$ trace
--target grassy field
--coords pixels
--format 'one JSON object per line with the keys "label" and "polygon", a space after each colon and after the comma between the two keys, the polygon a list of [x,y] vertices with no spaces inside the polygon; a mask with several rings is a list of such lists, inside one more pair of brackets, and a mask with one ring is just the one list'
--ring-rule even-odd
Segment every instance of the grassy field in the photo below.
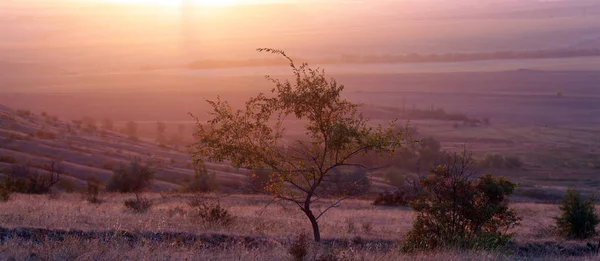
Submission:
{"label": "grassy field", "polygon": [[[146,213],[134,213],[124,208],[123,201],[135,197],[127,194],[101,194],[102,204],[89,204],[78,194],[62,194],[53,196],[17,195],[8,202],[0,204],[0,234],[4,233],[0,250],[0,259],[9,260],[13,257],[17,260],[87,260],[110,259],[165,260],[293,260],[286,250],[299,233],[309,231],[310,225],[303,214],[291,205],[275,203],[267,196],[213,194],[206,196],[206,200],[218,202],[234,216],[233,224],[227,226],[207,224],[193,215],[187,203],[195,195],[173,194],[145,194],[153,203],[153,207]],[[401,239],[411,226],[413,215],[411,209],[374,206],[367,200],[345,200],[340,207],[332,209],[320,222],[324,243],[313,247],[310,254],[320,256],[335,252],[343,260],[449,260],[597,260],[598,256],[586,249],[586,242],[597,242],[599,238],[593,238],[586,241],[567,241],[552,233],[553,217],[558,216],[558,206],[549,204],[517,203],[511,204],[523,218],[522,225],[514,230],[516,237],[507,249],[497,252],[456,252],[452,251],[428,254],[412,255],[402,254],[398,249]],[[48,232],[71,231],[71,235],[60,237],[49,237]],[[94,234],[106,234],[108,230],[110,241],[89,237]],[[173,234],[178,236],[168,239],[157,239],[158,235]],[[23,233],[29,229],[32,233]]]}

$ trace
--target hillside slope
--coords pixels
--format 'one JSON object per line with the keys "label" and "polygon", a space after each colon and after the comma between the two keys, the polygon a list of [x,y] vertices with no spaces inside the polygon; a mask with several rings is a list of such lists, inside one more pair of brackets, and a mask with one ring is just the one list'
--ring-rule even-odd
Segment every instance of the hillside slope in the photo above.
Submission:
{"label": "hillside slope", "polygon": [[[71,122],[61,121],[56,117],[45,114],[37,115],[25,110],[16,110],[0,105],[0,177],[14,164],[25,164],[42,172],[45,166],[55,162],[61,162],[67,174],[65,178],[73,180],[77,185],[83,185],[86,179],[92,175],[104,182],[108,181],[113,172],[114,167],[120,164],[126,164],[134,158],[140,158],[144,162],[150,162],[155,170],[155,180],[151,190],[157,192],[176,189],[186,184],[193,179],[194,175],[192,160],[186,149],[179,149],[160,145],[151,141],[143,139],[135,140],[116,132],[102,129],[96,126],[76,121]],[[215,172],[220,191],[235,192],[242,192],[249,175],[248,171],[244,169],[237,169],[226,164],[205,163],[210,174]],[[373,179],[372,188],[375,192],[391,188],[379,177]]]}
{"label": "hillside slope", "polygon": [[[173,148],[162,146],[146,140],[134,140],[113,131],[102,130],[96,127],[62,121],[55,117],[44,114],[36,115],[28,111],[14,110],[0,105],[0,170],[11,167],[13,157],[17,164],[28,164],[34,168],[40,168],[53,162],[61,162],[68,174],[67,178],[81,185],[88,176],[96,176],[102,181],[107,181],[112,174],[113,167],[120,163],[126,163],[135,157],[151,162],[156,171],[153,191],[162,191],[174,189],[191,180],[194,174],[192,162],[189,153]],[[245,171],[218,164],[207,164],[209,171],[216,173],[222,188],[228,190],[239,188],[246,178]]]}

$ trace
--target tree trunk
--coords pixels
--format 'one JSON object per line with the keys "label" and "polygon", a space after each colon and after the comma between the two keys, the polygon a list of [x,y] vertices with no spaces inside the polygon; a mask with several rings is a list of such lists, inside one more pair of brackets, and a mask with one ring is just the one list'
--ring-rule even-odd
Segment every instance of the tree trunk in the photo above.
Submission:
{"label": "tree trunk", "polygon": [[319,226],[318,225],[317,220],[310,209],[305,209],[304,211],[311,223],[313,230],[314,238],[315,242],[320,242],[321,239],[320,236]]}

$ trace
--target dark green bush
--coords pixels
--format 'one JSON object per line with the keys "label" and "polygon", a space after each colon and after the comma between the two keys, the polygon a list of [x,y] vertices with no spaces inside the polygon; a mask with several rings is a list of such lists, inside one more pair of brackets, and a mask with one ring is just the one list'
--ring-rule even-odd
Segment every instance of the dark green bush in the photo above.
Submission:
{"label": "dark green bush", "polygon": [[569,189],[566,194],[560,205],[561,216],[556,218],[556,224],[558,229],[562,235],[569,238],[584,239],[594,236],[596,232],[595,228],[600,221],[598,217],[595,213],[595,198],[593,197],[585,201],[582,199],[580,194],[574,190]]}
{"label": "dark green bush", "polygon": [[25,118],[32,116],[32,112],[29,110],[20,110],[20,109],[16,111],[18,116]]}
{"label": "dark green bush", "polygon": [[86,200],[89,202],[93,204],[98,204],[102,202],[99,198],[99,194],[101,189],[101,183],[100,181],[97,177],[93,176],[89,177],[87,182],[86,189]]}
{"label": "dark green bush", "polygon": [[12,189],[13,184],[13,180],[9,177],[7,177],[0,182],[0,202],[5,202],[9,200],[13,192],[13,187]]}
{"label": "dark green bush", "polygon": [[193,180],[183,187],[183,192],[190,193],[203,193],[215,191],[218,189],[218,184],[216,180],[216,173],[209,173],[204,165],[200,165],[195,168],[195,174]]}
{"label": "dark green bush", "polygon": [[77,185],[73,180],[67,179],[61,179],[56,185],[57,188],[62,191],[68,193],[72,193],[77,191],[78,190],[78,186]]}
{"label": "dark green bush", "polygon": [[475,249],[495,249],[504,245],[512,238],[513,234],[506,231],[519,224],[520,218],[513,209],[509,209],[506,198],[513,193],[517,185],[502,177],[496,178],[489,174],[479,177],[476,182],[470,178],[474,173],[470,170],[468,162],[464,157],[457,157],[452,163],[439,166],[433,170],[430,176],[421,180],[422,185],[425,193],[410,204],[416,214],[412,229],[406,234],[402,248],[406,252],[429,250],[444,248]]}
{"label": "dark green bush", "polygon": [[498,169],[515,169],[520,168],[524,165],[518,157],[498,155],[500,154],[486,154],[484,159],[480,160],[478,164],[479,168]]}
{"label": "dark green bush", "polygon": [[302,232],[297,236],[288,249],[288,253],[292,256],[295,261],[303,261],[308,254],[310,245],[310,239],[308,234],[304,232]]}
{"label": "dark green bush", "polygon": [[387,206],[409,206],[410,202],[416,199],[419,194],[415,191],[410,188],[406,187],[402,187],[395,191],[391,192],[386,191],[377,195],[373,203],[374,205]]}
{"label": "dark green bush", "polygon": [[397,168],[391,168],[386,171],[385,176],[390,185],[396,187],[396,188],[401,187],[406,184],[406,171],[401,170]]}
{"label": "dark green bush", "polygon": [[13,165],[9,171],[12,185],[11,186],[12,192],[31,194],[46,194],[51,192],[52,187],[61,181],[61,175],[65,173],[61,163],[52,162],[51,164],[45,165],[35,166],[46,171],[46,173],[41,173],[38,171],[33,169],[28,165]]}
{"label": "dark green bush", "polygon": [[154,171],[150,164],[142,164],[140,158],[135,158],[128,164],[120,164],[113,169],[113,173],[106,186],[106,190],[110,192],[131,193],[138,193],[148,188],[151,184],[154,175]]}
{"label": "dark green bush", "polygon": [[197,218],[207,223],[217,225],[227,226],[233,223],[234,218],[232,214],[226,209],[222,207],[219,203],[210,203],[206,198],[200,197],[194,197],[188,201],[188,205],[192,208],[191,213],[192,213],[192,217]]}
{"label": "dark green bush", "polygon": [[56,134],[53,133],[49,131],[43,130],[39,130],[36,132],[36,136],[41,139],[54,140],[56,139]]}
{"label": "dark green bush", "polygon": [[365,169],[352,167],[350,168],[337,168],[333,169],[327,180],[322,183],[322,187],[318,190],[320,194],[329,195],[334,195],[338,196],[345,195],[357,196],[366,193],[370,190],[371,183]]}
{"label": "dark green bush", "polygon": [[0,157],[0,162],[6,163],[13,164],[17,163],[17,161],[15,157],[11,155],[3,155],[1,156]]}
{"label": "dark green bush", "polygon": [[124,202],[125,207],[130,210],[137,213],[143,213],[147,211],[151,208],[152,204],[153,203],[149,200],[136,194],[136,199],[131,199]]}

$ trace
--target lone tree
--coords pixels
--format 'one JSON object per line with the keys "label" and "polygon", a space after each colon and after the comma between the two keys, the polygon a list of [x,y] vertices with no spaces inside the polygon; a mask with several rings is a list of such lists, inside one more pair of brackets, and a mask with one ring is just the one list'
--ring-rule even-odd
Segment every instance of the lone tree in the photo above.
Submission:
{"label": "lone tree", "polygon": [[[264,189],[271,193],[275,199],[288,201],[297,205],[310,221],[313,229],[315,242],[321,240],[318,221],[330,208],[339,206],[340,202],[353,195],[344,195],[328,200],[319,188],[328,183],[337,174],[336,169],[342,167],[368,168],[357,162],[357,158],[368,153],[393,154],[399,148],[405,145],[409,140],[406,134],[407,127],[397,128],[394,120],[387,126],[371,126],[358,110],[358,105],[340,97],[344,87],[331,78],[326,77],[324,70],[310,68],[305,62],[299,66],[281,50],[262,48],[257,51],[279,55],[288,60],[294,77],[290,80],[280,80],[267,76],[265,77],[275,85],[270,94],[261,93],[245,102],[245,108],[234,110],[225,100],[207,101],[212,107],[211,119],[205,123],[195,116],[199,128],[196,133],[197,140],[193,147],[193,155],[197,164],[202,164],[206,160],[214,162],[228,161],[234,166],[249,169],[268,169],[272,172]],[[305,137],[294,141],[285,138],[285,124],[290,117],[295,117],[299,124],[304,124]]]}

